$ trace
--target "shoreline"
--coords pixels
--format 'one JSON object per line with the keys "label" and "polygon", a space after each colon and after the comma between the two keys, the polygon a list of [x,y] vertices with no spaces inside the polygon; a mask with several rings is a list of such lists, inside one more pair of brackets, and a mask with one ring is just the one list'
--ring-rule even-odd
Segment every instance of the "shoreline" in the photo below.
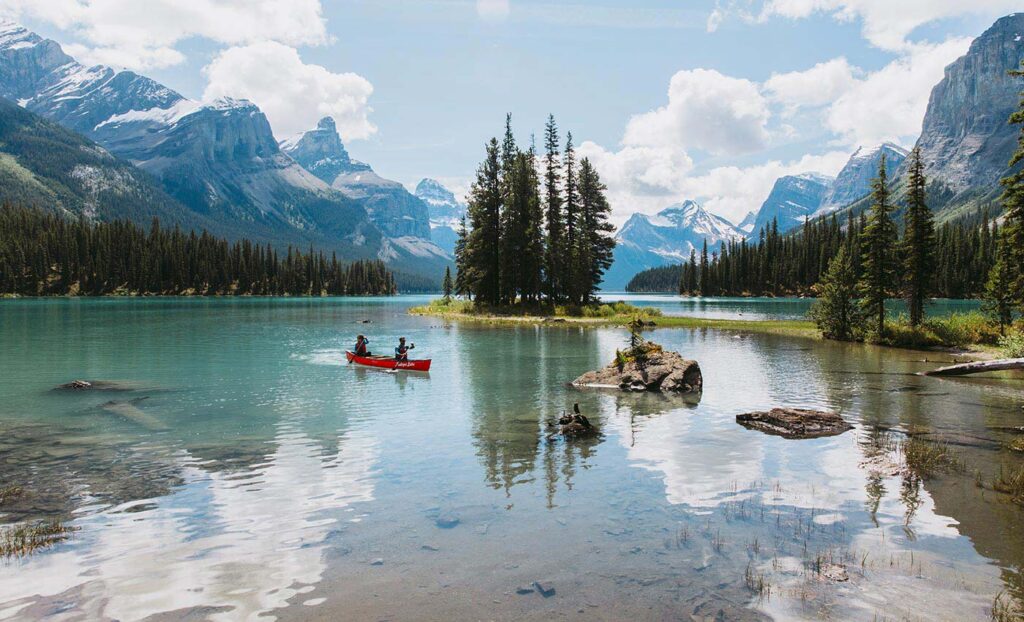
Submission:
{"label": "shoreline", "polygon": [[[811,320],[744,320],[703,318],[688,316],[649,315],[641,317],[648,325],[648,330],[667,329],[708,329],[729,332],[783,335],[827,342]],[[572,316],[480,314],[438,310],[420,306],[407,309],[410,315],[502,327],[529,325],[550,327],[567,326],[590,328],[617,327],[625,328],[635,317],[631,315],[618,315],[610,317],[576,317]],[[945,346],[926,346],[916,347],[858,342],[848,343],[883,348],[889,350],[925,352],[972,360],[987,360],[998,358],[998,352],[994,349],[977,343],[965,349]]]}

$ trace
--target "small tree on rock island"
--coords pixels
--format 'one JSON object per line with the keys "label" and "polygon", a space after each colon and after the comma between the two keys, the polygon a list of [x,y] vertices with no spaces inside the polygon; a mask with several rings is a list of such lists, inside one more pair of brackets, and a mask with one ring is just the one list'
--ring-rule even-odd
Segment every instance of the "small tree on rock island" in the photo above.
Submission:
{"label": "small tree on rock island", "polygon": [[885,156],[883,155],[880,162],[878,176],[872,182],[872,203],[866,225],[861,234],[861,279],[859,285],[862,309],[867,317],[873,318],[875,335],[880,338],[884,334],[885,303],[896,282],[896,258],[894,250],[898,239],[897,227],[891,216],[893,208],[890,202]]}
{"label": "small tree on rock island", "polygon": [[446,266],[445,276],[444,277],[442,286],[443,292],[443,298],[446,303],[451,301],[453,289],[453,284],[450,267]]}
{"label": "small tree on rock island", "polygon": [[818,286],[818,299],[811,308],[810,315],[825,338],[843,341],[853,341],[862,329],[864,318],[855,299],[857,295],[857,281],[853,263],[853,258],[849,249],[845,245],[840,247],[838,253],[831,261],[824,276]]}

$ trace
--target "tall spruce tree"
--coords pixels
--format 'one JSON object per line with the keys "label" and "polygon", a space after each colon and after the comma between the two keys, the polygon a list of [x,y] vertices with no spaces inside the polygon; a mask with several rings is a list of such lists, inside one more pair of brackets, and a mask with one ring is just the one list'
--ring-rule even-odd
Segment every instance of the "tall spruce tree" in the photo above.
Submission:
{"label": "tall spruce tree", "polygon": [[710,295],[710,269],[707,246],[707,240],[704,238],[700,261],[700,274],[698,286],[698,291],[700,296],[706,296]]}
{"label": "tall spruce tree", "polygon": [[[1012,298],[1024,313],[1024,166],[1020,166],[1024,159],[1024,92],[1022,92],[1017,110],[1009,118],[1009,123],[1022,125],[1017,147],[1009,163],[1011,170],[1017,170],[1001,180],[1003,192],[1000,198],[1004,211],[1005,223],[1003,227],[1004,241],[1000,244],[1004,249]],[[1024,77],[1024,60],[1021,64],[1022,69],[1012,70],[1008,73],[1014,77]]]}
{"label": "tall spruce tree", "polygon": [[500,168],[501,208],[500,212],[501,226],[501,237],[500,298],[503,303],[514,304],[521,287],[520,258],[523,251],[523,213],[521,205],[517,201],[517,159],[520,153],[517,147],[511,125],[511,113],[506,115],[505,131],[501,149]]}
{"label": "tall spruce tree", "polygon": [[614,227],[609,220],[611,207],[605,195],[606,187],[588,158],[584,158],[580,163],[579,176],[579,228],[577,234],[577,249],[574,254],[580,266],[576,290],[579,296],[576,302],[584,305],[592,302],[605,272],[612,265],[615,242],[613,235]]}
{"label": "tall spruce tree", "polygon": [[486,146],[486,156],[478,169],[476,178],[471,189],[468,211],[471,227],[465,250],[466,262],[471,280],[468,284],[477,301],[487,304],[498,304],[502,303],[500,274],[501,264],[501,211],[502,201],[499,144],[493,137]]}
{"label": "tall spruce tree", "polygon": [[1013,321],[1013,310],[1017,302],[1013,287],[1014,283],[1015,271],[1011,264],[1014,254],[1010,246],[1010,239],[1004,228],[996,254],[996,261],[989,272],[983,296],[982,309],[998,326],[1001,334],[1005,334],[1005,328]]}
{"label": "tall spruce tree", "polygon": [[901,246],[903,265],[903,294],[908,308],[910,325],[915,327],[920,325],[923,320],[925,302],[931,291],[934,267],[934,226],[932,213],[926,203],[926,181],[919,147],[915,147],[911,153],[908,174],[907,207],[904,219],[904,235]]}
{"label": "tall spruce tree", "polygon": [[564,202],[563,213],[565,229],[562,282],[566,298],[573,303],[579,303],[582,297],[584,262],[579,254],[580,206],[580,197],[579,182],[572,133],[568,131],[562,161],[564,176]]}
{"label": "tall spruce tree", "polygon": [[884,335],[885,307],[886,299],[892,292],[895,281],[896,269],[896,256],[894,251],[898,238],[898,231],[891,215],[893,208],[890,202],[885,156],[880,161],[878,175],[872,182],[872,203],[865,228],[861,233],[861,273],[859,288],[862,308],[866,316],[873,319],[875,332],[879,336]]}
{"label": "tall spruce tree", "polygon": [[544,186],[545,194],[546,245],[545,252],[545,287],[549,301],[556,303],[562,298],[563,293],[561,277],[564,272],[564,221],[561,189],[560,154],[558,129],[553,115],[549,115],[545,128]]}
{"label": "tall spruce tree", "polygon": [[522,154],[518,163],[523,207],[522,235],[523,247],[521,262],[522,295],[525,301],[532,303],[540,300],[543,287],[544,249],[544,221],[540,195],[540,181],[537,173],[535,149],[531,141],[531,147],[526,153]]}
{"label": "tall spruce tree", "polygon": [[456,267],[456,274],[454,286],[455,295],[460,296],[471,296],[472,292],[470,287],[469,268],[466,255],[466,249],[468,238],[468,232],[466,222],[466,217],[464,214],[460,220],[460,224],[454,249],[454,256]]}

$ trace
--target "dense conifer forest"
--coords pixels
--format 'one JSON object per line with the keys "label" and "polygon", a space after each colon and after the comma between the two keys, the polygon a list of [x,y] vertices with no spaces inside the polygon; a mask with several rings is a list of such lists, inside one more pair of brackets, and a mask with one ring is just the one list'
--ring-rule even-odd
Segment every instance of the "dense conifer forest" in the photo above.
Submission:
{"label": "dense conifer forest", "polygon": [[595,293],[612,260],[614,226],[609,221],[611,208],[605,196],[606,189],[593,165],[587,159],[577,160],[571,132],[566,135],[563,149],[554,117],[550,115],[544,131],[544,153],[538,154],[532,145],[524,151],[516,143],[508,115],[503,141],[492,138],[485,147],[485,157],[479,168],[472,189],[468,208],[469,226],[463,221],[455,251],[457,274],[453,287],[456,294],[473,297],[478,302],[490,305],[547,304],[587,305],[595,300]]}
{"label": "dense conifer forest", "polygon": [[40,210],[6,205],[0,208],[0,294],[35,295],[278,295],[313,296],[336,295],[388,295],[396,292],[393,276],[381,261],[357,261],[345,264],[312,249],[305,252],[289,247],[285,253],[244,240],[232,243],[204,232],[163,228],[155,218],[148,231],[124,219],[98,223],[66,219]]}
{"label": "dense conifer forest", "polygon": [[[779,234],[776,227],[769,228],[756,242],[732,241],[700,253],[694,252],[689,262],[646,270],[635,275],[626,287],[629,292],[668,292],[699,296],[759,296],[814,295],[813,286],[819,282],[830,261],[844,244],[860,249],[860,237],[866,221],[866,212],[860,217],[842,222],[834,216],[822,220],[806,222],[797,234]],[[954,298],[977,298],[983,295],[987,277],[994,263],[999,228],[985,213],[980,221],[949,223],[935,227],[932,296]]]}

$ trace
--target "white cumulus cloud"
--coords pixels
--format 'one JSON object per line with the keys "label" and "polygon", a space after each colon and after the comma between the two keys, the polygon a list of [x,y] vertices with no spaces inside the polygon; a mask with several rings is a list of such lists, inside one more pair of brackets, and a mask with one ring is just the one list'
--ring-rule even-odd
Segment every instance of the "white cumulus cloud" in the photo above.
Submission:
{"label": "white cumulus cloud", "polygon": [[96,62],[137,70],[170,66],[183,62],[184,56],[175,47],[186,38],[197,37],[227,45],[242,45],[269,40],[291,45],[319,45],[330,41],[319,0],[0,0],[0,15],[16,19],[27,17],[51,23],[79,40],[72,50],[85,62]]}
{"label": "white cumulus cloud", "polygon": [[845,58],[841,57],[819,63],[807,70],[773,74],[763,86],[771,99],[791,108],[803,106],[818,106],[830,103],[853,88],[858,82],[857,76],[863,73],[860,69],[851,65]]}
{"label": "white cumulus cloud", "polygon": [[203,71],[209,81],[202,97],[207,100],[224,96],[249,99],[259,106],[267,116],[276,135],[282,137],[312,128],[324,116],[334,116],[340,136],[346,140],[367,138],[377,130],[367,117],[372,110],[367,103],[374,89],[369,81],[354,73],[334,73],[319,65],[305,64],[295,49],[277,42],[266,41],[249,45],[230,48],[220,53]]}
{"label": "white cumulus cloud", "polygon": [[628,122],[623,140],[624,145],[634,147],[670,147],[701,150],[716,155],[745,153],[755,151],[768,143],[769,135],[766,127],[769,116],[768,104],[755,83],[748,80],[727,76],[710,69],[679,70],[671,79],[668,91],[668,104],[655,110],[633,116]]}
{"label": "white cumulus cloud", "polygon": [[978,15],[996,17],[1022,8],[1019,0],[985,0],[981,1],[951,0],[769,0],[760,3],[759,11],[750,0],[727,0],[719,2],[709,19],[709,30],[714,30],[726,14],[734,14],[749,21],[764,21],[774,16],[795,19],[807,18],[817,13],[831,15],[835,20],[847,22],[861,20],[863,37],[877,47],[889,50],[903,50],[908,44],[908,38],[914,30],[921,26],[938,20],[969,15]]}

